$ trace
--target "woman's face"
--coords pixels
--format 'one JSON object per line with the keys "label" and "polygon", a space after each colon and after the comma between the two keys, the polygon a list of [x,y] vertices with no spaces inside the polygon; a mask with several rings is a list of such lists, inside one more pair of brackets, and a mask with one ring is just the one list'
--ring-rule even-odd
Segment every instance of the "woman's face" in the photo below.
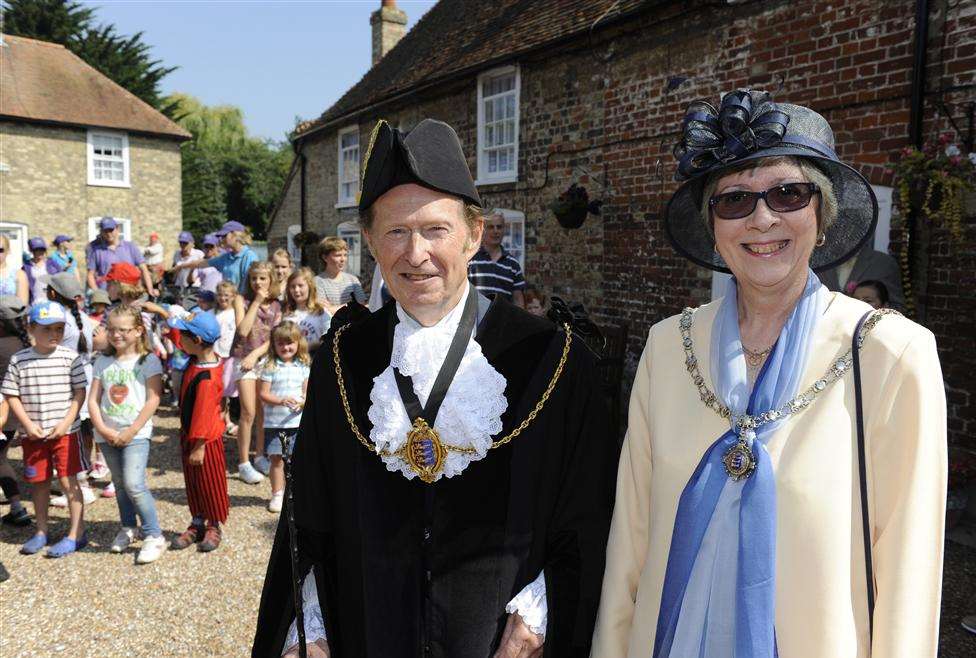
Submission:
{"label": "woman's face", "polygon": [[277,256],[272,259],[272,261],[276,276],[280,282],[286,281],[288,276],[292,273],[292,267],[290,262],[285,257]]}
{"label": "woman's face", "polygon": [[335,250],[326,255],[323,259],[329,273],[335,275],[344,270],[348,259],[348,250]]}
{"label": "woman's face", "polygon": [[288,292],[294,304],[299,307],[303,307],[307,305],[310,293],[309,286],[305,278],[295,278],[289,285]]}
{"label": "woman's face", "polygon": [[[717,249],[740,284],[763,290],[776,290],[795,283],[798,278],[806,278],[810,258],[817,239],[817,212],[819,205],[819,196],[815,195],[806,207],[790,212],[776,212],[771,210],[763,199],[759,199],[754,211],[744,218],[728,220],[713,216],[712,222]],[[781,163],[727,175],[719,180],[714,195],[738,191],[761,192],[784,183],[807,182],[798,166],[790,163]]]}

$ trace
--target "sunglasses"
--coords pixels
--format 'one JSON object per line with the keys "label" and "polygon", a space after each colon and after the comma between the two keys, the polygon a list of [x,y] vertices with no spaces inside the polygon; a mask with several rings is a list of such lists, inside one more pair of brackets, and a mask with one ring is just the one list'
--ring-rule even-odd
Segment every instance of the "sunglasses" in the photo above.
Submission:
{"label": "sunglasses", "polygon": [[708,203],[710,211],[716,218],[728,220],[738,219],[746,217],[754,212],[759,200],[763,199],[769,209],[775,212],[791,212],[807,207],[814,195],[820,193],[820,189],[815,183],[784,183],[760,192],[742,191],[734,191],[712,196]]}

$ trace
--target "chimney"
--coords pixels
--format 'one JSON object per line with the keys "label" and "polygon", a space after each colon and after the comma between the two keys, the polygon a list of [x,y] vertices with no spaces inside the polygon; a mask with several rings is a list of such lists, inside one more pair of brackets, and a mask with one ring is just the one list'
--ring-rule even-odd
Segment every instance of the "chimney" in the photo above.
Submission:
{"label": "chimney", "polygon": [[370,22],[372,29],[372,65],[374,66],[396,45],[406,32],[407,18],[406,13],[398,8],[395,0],[382,0],[381,7],[371,15]]}

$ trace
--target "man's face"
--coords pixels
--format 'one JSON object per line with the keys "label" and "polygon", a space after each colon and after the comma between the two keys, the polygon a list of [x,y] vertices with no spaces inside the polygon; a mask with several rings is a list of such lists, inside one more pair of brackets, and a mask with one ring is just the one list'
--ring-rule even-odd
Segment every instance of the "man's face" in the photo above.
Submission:
{"label": "man's face", "polygon": [[180,242],[179,244],[182,255],[188,255],[192,248],[192,243],[186,242]]}
{"label": "man's face", "polygon": [[415,184],[396,186],[380,197],[372,206],[373,222],[365,236],[392,296],[415,318],[423,322],[440,319],[458,302],[467,280],[468,262],[477,250],[481,239],[483,224],[476,225],[472,234],[464,218],[462,202],[456,198]]}
{"label": "man's face", "polygon": [[501,245],[504,235],[505,227],[504,218],[500,215],[491,215],[485,221],[484,233],[482,243],[485,247],[492,248],[496,248]]}
{"label": "man's face", "polygon": [[118,227],[111,229],[102,229],[100,233],[102,238],[106,243],[113,244],[117,241],[118,237]]}

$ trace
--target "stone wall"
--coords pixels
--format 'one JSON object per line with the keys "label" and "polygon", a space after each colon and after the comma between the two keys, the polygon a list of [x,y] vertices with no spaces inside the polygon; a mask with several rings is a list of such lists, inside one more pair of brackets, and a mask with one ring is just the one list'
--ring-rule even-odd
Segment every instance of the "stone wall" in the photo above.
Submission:
{"label": "stone wall", "polygon": [[90,217],[111,216],[131,219],[133,242],[146,246],[150,232],[158,231],[169,259],[176,244],[176,237],[182,226],[180,145],[177,141],[129,134],[130,188],[93,186],[87,184],[87,131],[82,129],[3,121],[0,125],[0,159],[8,169],[0,174],[0,221],[27,224],[29,236],[43,236],[49,244],[57,234],[66,234],[75,238],[74,249],[80,257],[88,238],[88,221]]}
{"label": "stone wall", "polygon": [[[771,90],[777,100],[809,105],[824,115],[834,128],[840,157],[853,164],[874,184],[892,185],[887,166],[908,143],[915,3],[860,0],[842,3],[810,0],[799,2],[770,2],[718,7],[713,3],[674,3],[554,49],[519,59],[521,82],[519,182],[479,188],[486,205],[524,211],[526,218],[526,279],[546,292],[584,303],[599,323],[630,325],[626,388],[651,324],[710,298],[711,274],[675,255],[664,234],[660,216],[674,187],[672,149],[686,104],[701,96],[717,103],[720,92],[746,86]],[[976,389],[971,376],[976,364],[976,228],[970,220],[962,244],[950,245],[944,230],[934,229],[926,277],[931,282],[919,299],[924,321],[937,334],[949,396],[951,441],[976,447]],[[952,129],[945,115],[955,113],[957,123],[976,93],[976,4],[936,2],[931,13],[924,128],[927,140]],[[440,118],[456,128],[475,172],[476,81],[474,76],[357,118],[362,146],[378,117],[411,127],[421,117]],[[309,138],[308,228],[333,233],[344,212],[335,210],[335,129]],[[592,197],[605,200],[601,217],[590,217],[580,230],[562,230],[546,205],[573,182],[585,185]],[[297,204],[289,202],[278,215],[273,236],[282,233],[278,223],[298,223]],[[892,254],[902,248],[898,215],[892,218]]]}

